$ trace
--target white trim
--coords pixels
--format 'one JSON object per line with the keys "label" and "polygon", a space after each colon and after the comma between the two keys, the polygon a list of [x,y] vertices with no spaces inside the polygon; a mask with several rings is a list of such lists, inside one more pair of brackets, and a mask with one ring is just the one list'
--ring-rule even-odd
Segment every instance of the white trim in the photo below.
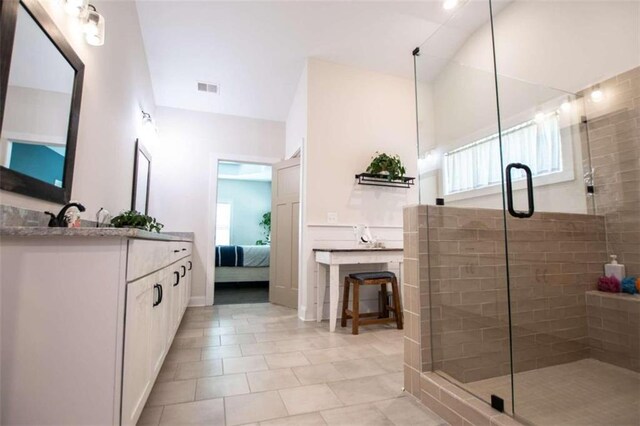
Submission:
{"label": "white trim", "polygon": [[18,132],[4,131],[3,134],[3,138],[13,141],[26,144],[45,145],[53,145],[66,146],[67,142],[66,136],[64,137],[52,135],[44,135]]}
{"label": "white trim", "polygon": [[190,298],[188,306],[193,307],[205,306],[205,297],[203,296],[192,296]]}
{"label": "white trim", "polygon": [[264,157],[230,154],[210,154],[209,195],[207,210],[207,244],[206,257],[204,261],[205,265],[205,293],[203,306],[213,305],[214,301],[214,293],[215,271],[214,259],[215,243],[216,215],[217,194],[218,164],[221,161],[227,161],[268,165],[272,165],[283,160],[275,157]]}
{"label": "white trim", "polygon": [[[305,226],[312,227],[316,227],[339,228],[352,228],[355,224],[339,224],[335,223],[329,224],[314,223],[310,223]],[[371,228],[382,228],[399,229],[403,228],[403,225],[367,225]]]}

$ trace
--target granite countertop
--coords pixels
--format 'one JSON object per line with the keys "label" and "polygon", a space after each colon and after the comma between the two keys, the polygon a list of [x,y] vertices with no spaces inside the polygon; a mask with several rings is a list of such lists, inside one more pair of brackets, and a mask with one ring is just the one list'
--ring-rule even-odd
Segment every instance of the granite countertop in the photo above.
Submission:
{"label": "granite countertop", "polygon": [[360,248],[314,248],[313,251],[316,252],[357,252],[378,251],[387,251],[402,252],[404,248],[387,248],[364,247]]}
{"label": "granite countertop", "polygon": [[14,236],[19,237],[103,237],[130,238],[165,241],[193,241],[193,233],[189,232],[152,232],[131,228],[116,228],[106,227],[102,228],[92,227],[68,228],[21,226],[8,226],[6,227],[0,227],[0,237]]}

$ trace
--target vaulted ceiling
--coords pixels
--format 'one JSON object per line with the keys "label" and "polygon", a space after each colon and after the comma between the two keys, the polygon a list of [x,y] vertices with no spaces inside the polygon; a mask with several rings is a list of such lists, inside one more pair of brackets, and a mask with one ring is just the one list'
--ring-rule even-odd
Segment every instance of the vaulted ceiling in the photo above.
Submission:
{"label": "vaulted ceiling", "polygon": [[[194,110],[282,121],[286,118],[306,58],[311,57],[413,79],[412,50],[440,29],[438,40],[442,58],[450,57],[471,33],[488,20],[487,1],[470,1],[463,5],[465,12],[443,10],[441,0],[410,2],[387,1],[365,2],[330,1],[324,2],[290,1],[283,2],[263,1],[136,1],[157,105]],[[220,93],[216,95],[197,91],[198,81],[220,85]]]}

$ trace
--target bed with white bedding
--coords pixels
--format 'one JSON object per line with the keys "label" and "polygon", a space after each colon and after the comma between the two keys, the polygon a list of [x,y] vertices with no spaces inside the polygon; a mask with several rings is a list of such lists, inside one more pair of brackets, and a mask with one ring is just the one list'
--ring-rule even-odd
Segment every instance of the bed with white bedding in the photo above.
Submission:
{"label": "bed with white bedding", "polygon": [[251,245],[243,245],[239,246],[217,246],[215,253],[215,283],[224,283],[235,282],[239,283],[258,282],[269,282],[269,276],[270,246],[266,245],[261,246]]}

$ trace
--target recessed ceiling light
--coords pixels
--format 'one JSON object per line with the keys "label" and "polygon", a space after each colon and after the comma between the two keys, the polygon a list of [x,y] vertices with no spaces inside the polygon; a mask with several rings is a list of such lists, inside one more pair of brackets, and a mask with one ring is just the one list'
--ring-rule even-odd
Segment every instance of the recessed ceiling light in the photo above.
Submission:
{"label": "recessed ceiling light", "polygon": [[449,10],[453,9],[458,5],[459,1],[460,0],[444,0],[443,7],[445,10]]}

